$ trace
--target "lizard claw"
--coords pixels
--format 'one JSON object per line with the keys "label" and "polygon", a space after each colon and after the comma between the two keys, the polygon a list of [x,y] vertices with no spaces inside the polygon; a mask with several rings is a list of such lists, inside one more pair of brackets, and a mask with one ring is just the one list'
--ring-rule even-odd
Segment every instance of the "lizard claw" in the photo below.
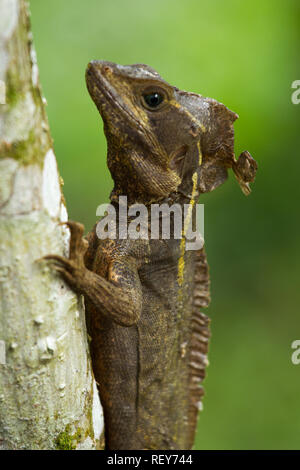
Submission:
{"label": "lizard claw", "polygon": [[74,270],[74,266],[71,260],[68,259],[63,257],[63,256],[52,254],[54,255],[46,255],[41,259],[53,261],[54,267],[58,266],[61,267],[63,266],[65,270],[72,271],[73,268]]}
{"label": "lizard claw", "polygon": [[59,223],[59,225],[67,225],[72,233],[76,234],[76,231],[78,235],[82,236],[84,232],[84,225],[78,222],[73,221],[71,220],[67,220],[69,221],[64,221]]}
{"label": "lizard claw", "polygon": [[81,292],[86,273],[86,269],[84,261],[84,255],[88,247],[88,241],[83,238],[84,227],[82,224],[72,221],[65,221],[67,222],[62,222],[58,225],[65,225],[69,227],[71,233],[69,259],[56,254],[50,254],[45,256],[41,259],[50,261],[53,267],[74,290]]}
{"label": "lizard claw", "polygon": [[76,263],[76,260],[67,259],[62,256],[53,254],[44,256],[43,259],[50,261],[52,266],[63,278],[68,284],[74,290],[81,293],[84,285],[85,275],[87,271],[83,263],[80,259]]}
{"label": "lizard claw", "polygon": [[73,276],[65,269],[62,267],[58,265],[53,264],[54,269],[57,271],[68,284],[71,287],[73,287],[77,284],[75,284]]}
{"label": "lizard claw", "polygon": [[84,229],[84,225],[74,221],[69,220],[64,222],[59,223],[59,225],[65,225],[69,228],[71,233],[70,246],[70,253],[69,258],[74,260],[79,257],[83,257],[88,247],[88,242],[83,237]]}

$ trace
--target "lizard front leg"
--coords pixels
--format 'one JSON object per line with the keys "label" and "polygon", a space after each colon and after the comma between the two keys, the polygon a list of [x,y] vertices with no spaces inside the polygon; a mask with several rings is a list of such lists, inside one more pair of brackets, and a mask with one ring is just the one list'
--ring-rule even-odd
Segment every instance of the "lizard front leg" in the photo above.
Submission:
{"label": "lizard front leg", "polygon": [[71,234],[69,259],[58,255],[48,255],[43,258],[51,261],[53,266],[60,274],[70,287],[76,292],[84,295],[85,298],[94,305],[96,311],[100,311],[106,316],[122,326],[130,326],[136,323],[140,315],[142,306],[142,291],[137,267],[137,263],[134,257],[128,256],[124,252],[118,257],[118,250],[114,250],[114,254],[108,261],[108,280],[85,267],[84,256],[88,247],[88,241],[82,237],[84,229],[83,225],[75,222],[70,221],[65,224],[70,228]]}
{"label": "lizard front leg", "polygon": [[52,254],[44,256],[43,259],[52,261],[52,264],[56,271],[60,273],[63,278],[73,290],[81,294],[86,281],[86,269],[84,261],[84,256],[88,248],[88,241],[83,238],[84,227],[82,224],[72,221],[70,221],[61,223],[61,225],[66,225],[69,227],[71,234],[69,252],[69,259],[62,256]]}

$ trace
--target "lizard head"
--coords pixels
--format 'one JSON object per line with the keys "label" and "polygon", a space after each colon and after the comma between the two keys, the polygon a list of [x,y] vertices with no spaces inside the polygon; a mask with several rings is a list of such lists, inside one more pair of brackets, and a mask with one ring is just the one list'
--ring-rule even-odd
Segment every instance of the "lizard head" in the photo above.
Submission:
{"label": "lizard head", "polygon": [[88,90],[102,117],[108,145],[108,165],[115,183],[113,195],[127,194],[131,199],[143,202],[166,197],[173,193],[183,194],[189,198],[194,193],[211,191],[227,179],[227,169],[233,167],[242,187],[246,187],[245,176],[250,182],[248,169],[249,164],[253,173],[253,158],[246,152],[239,165],[235,162],[233,146],[234,142],[233,123],[238,116],[223,105],[214,100],[192,93],[181,91],[167,83],[156,71],[147,65],[139,64],[125,66],[103,61],[91,61],[87,67],[86,78]]}

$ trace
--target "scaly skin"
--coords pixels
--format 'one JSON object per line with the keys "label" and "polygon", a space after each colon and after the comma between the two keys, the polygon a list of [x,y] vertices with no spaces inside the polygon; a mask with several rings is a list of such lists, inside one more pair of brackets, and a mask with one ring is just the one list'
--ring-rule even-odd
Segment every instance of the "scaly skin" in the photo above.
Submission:
{"label": "scaly skin", "polygon": [[[204,378],[209,334],[209,320],[200,310],[209,304],[209,283],[207,262],[203,249],[187,251],[185,238],[165,240],[141,239],[98,239],[95,229],[83,240],[83,225],[70,221],[71,241],[69,259],[54,255],[47,256],[72,289],[84,295],[93,366],[104,411],[106,447],[110,449],[190,449],[193,444],[198,411],[203,393],[200,384]],[[248,152],[243,152],[237,162],[234,157],[233,122],[238,116],[220,103],[198,95],[181,91],[165,82],[153,69],[144,65],[122,66],[107,62],[94,61],[89,64],[86,75],[88,89],[101,114],[108,143],[108,165],[115,183],[110,199],[118,212],[118,196],[128,196],[128,206],[140,202],[149,208],[152,203],[179,204],[189,204],[191,217],[195,219],[195,207],[199,194],[213,190],[227,179],[227,169],[232,168],[243,191],[249,193],[249,182],[254,181],[257,165]],[[155,93],[162,97],[162,103],[153,108],[147,104],[145,96]]]}

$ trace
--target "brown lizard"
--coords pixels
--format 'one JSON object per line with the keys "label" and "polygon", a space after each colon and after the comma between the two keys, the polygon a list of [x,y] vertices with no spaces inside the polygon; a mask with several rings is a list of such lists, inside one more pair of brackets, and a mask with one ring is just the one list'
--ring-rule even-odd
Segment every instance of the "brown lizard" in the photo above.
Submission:
{"label": "brown lizard", "polygon": [[[190,449],[193,445],[198,412],[203,394],[201,383],[205,375],[210,319],[199,310],[209,304],[209,283],[208,268],[204,249],[186,250],[185,237],[165,239],[143,239],[117,238],[98,239],[95,227],[84,240],[82,224],[68,222],[71,234],[69,259],[55,255],[47,256],[71,288],[84,296],[93,367],[104,411],[106,449]],[[249,182],[254,181],[257,165],[248,152],[243,152],[237,161],[234,156],[234,137],[233,122],[239,117],[222,104],[212,99],[179,90],[163,80],[155,70],[143,64],[123,66],[109,62],[93,61],[87,66],[86,77],[88,90],[102,117],[108,146],[108,165],[114,181],[110,202],[119,214],[119,196],[128,196],[128,205],[143,204],[148,208],[154,203],[190,205],[193,219],[199,194],[213,190],[226,180],[228,170],[232,167],[244,193],[250,193]]]}

